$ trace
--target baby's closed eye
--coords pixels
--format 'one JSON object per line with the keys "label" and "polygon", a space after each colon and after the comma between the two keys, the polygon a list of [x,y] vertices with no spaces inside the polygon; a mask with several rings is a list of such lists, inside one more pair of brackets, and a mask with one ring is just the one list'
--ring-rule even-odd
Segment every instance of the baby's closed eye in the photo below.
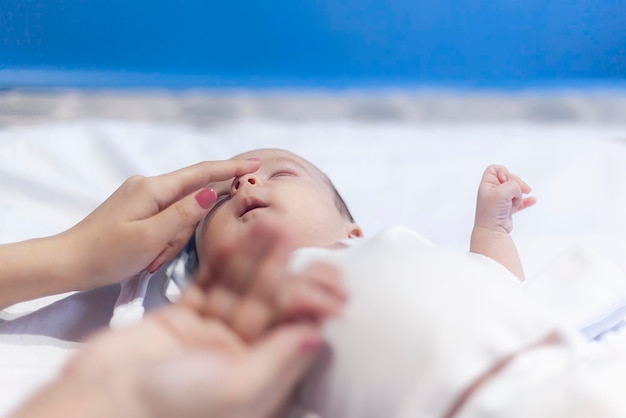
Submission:
{"label": "baby's closed eye", "polygon": [[270,176],[270,180],[271,179],[282,177],[296,177],[297,175],[298,174],[294,172],[289,170],[280,170],[275,172]]}

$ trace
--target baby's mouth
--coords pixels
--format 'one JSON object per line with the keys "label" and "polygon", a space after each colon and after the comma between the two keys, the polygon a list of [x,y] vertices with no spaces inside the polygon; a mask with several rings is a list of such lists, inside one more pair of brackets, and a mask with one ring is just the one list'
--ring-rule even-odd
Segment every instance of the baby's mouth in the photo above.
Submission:
{"label": "baby's mouth", "polygon": [[244,199],[240,209],[239,218],[254,210],[268,207],[268,204],[254,197],[250,196]]}

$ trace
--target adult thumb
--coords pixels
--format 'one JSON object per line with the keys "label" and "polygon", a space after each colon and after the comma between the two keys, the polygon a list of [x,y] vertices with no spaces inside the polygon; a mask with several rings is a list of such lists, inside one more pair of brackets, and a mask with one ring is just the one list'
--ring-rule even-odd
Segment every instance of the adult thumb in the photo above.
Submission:
{"label": "adult thumb", "polygon": [[196,224],[208,213],[213,206],[218,197],[213,189],[207,188],[191,194],[177,201],[159,213],[152,217],[143,221],[151,223],[149,228],[153,231],[155,231],[156,239],[161,245],[160,252],[148,267],[148,271],[155,270],[161,265],[173,258],[184,246],[195,229]]}

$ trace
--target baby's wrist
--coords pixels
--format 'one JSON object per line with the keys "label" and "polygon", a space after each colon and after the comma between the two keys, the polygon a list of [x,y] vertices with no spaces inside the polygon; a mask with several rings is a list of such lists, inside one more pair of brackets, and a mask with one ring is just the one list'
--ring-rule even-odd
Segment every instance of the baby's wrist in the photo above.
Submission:
{"label": "baby's wrist", "polygon": [[501,228],[495,228],[478,225],[475,225],[471,234],[470,247],[470,251],[481,253],[484,246],[490,247],[493,242],[504,239],[509,240],[511,235],[505,230]]}
{"label": "baby's wrist", "polygon": [[485,233],[491,233],[498,234],[509,235],[509,231],[503,226],[499,224],[495,223],[475,222],[473,230],[478,231]]}

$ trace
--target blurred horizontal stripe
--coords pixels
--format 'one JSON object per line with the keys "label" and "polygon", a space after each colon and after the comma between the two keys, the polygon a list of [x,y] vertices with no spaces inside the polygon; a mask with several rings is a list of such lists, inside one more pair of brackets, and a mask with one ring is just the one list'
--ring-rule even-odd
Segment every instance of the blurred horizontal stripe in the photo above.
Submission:
{"label": "blurred horizontal stripe", "polygon": [[398,89],[394,90],[345,90],[341,91],[321,90],[187,90],[183,91],[126,89],[122,90],[12,90],[0,91],[0,127],[90,119],[111,119],[152,123],[179,123],[201,127],[257,120],[284,122],[335,122],[352,121],[370,123],[408,123],[427,124],[502,123],[576,124],[621,125],[626,139],[626,90],[525,90],[516,92],[475,90],[471,91]]}

